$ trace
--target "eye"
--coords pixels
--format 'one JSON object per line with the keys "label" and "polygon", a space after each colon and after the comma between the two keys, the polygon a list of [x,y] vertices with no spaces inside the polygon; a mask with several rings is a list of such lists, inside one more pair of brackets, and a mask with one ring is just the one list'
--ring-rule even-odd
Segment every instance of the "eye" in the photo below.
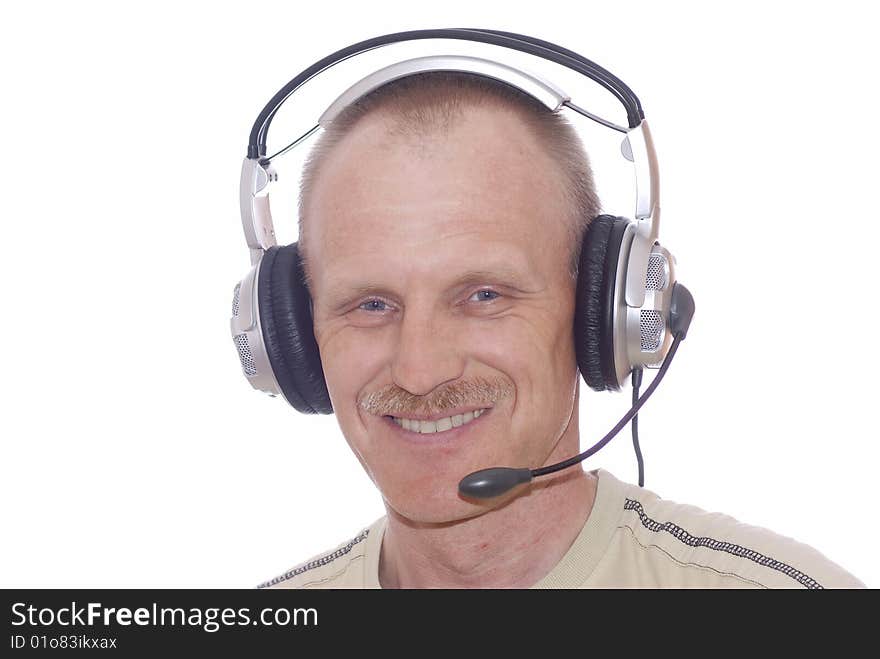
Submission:
{"label": "eye", "polygon": [[376,299],[372,299],[366,301],[359,305],[359,309],[372,312],[379,312],[386,311],[387,307],[386,303],[382,300]]}
{"label": "eye", "polygon": [[501,296],[500,294],[493,290],[489,289],[483,289],[473,294],[470,299],[479,302],[484,302],[491,301]]}

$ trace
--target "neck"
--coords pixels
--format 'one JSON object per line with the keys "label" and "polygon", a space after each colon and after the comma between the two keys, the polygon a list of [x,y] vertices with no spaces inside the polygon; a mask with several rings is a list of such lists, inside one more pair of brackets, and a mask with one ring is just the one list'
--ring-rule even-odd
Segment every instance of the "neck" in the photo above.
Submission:
{"label": "neck", "polygon": [[476,517],[447,525],[415,526],[389,508],[379,567],[379,581],[383,588],[526,588],[535,584],[555,567],[570,547],[588,519],[595,498],[597,476],[574,467],[570,472],[535,486],[528,495],[519,497],[509,504]]}

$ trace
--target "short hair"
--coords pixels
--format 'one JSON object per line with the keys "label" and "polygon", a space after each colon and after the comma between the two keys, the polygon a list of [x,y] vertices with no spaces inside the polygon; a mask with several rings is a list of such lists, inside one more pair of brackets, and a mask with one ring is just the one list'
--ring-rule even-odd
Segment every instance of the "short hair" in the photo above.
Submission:
{"label": "short hair", "polygon": [[577,132],[565,117],[552,111],[534,98],[512,85],[487,77],[466,72],[432,71],[411,75],[382,85],[342,110],[321,134],[306,160],[301,176],[298,214],[299,220],[299,246],[308,285],[310,278],[305,242],[305,221],[314,186],[328,153],[347,136],[364,116],[379,112],[391,117],[395,135],[418,138],[429,134],[448,132],[464,108],[487,106],[512,110],[533,133],[564,177],[564,187],[570,212],[568,237],[572,247],[569,257],[569,275],[576,281],[583,237],[590,223],[600,210],[589,160]]}

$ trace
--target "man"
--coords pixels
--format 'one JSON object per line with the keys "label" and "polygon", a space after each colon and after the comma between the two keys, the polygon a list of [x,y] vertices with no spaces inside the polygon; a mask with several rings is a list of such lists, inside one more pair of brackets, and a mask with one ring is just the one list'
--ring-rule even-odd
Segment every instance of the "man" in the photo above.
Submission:
{"label": "man", "polygon": [[588,162],[575,132],[564,119],[513,88],[472,75],[434,72],[401,79],[372,92],[338,116],[314,150],[304,171],[300,202],[300,246],[313,306],[314,329],[330,397],[344,437],[383,496],[387,515],[336,548],[294,568],[263,586],[316,588],[735,587],[858,587],[864,584],[808,546],[724,516],[663,500],[649,491],[621,482],[605,470],[568,469],[484,502],[459,496],[457,484],[464,475],[489,466],[544,466],[578,453],[579,378],[572,335],[576,279],[582,235],[600,210]]}

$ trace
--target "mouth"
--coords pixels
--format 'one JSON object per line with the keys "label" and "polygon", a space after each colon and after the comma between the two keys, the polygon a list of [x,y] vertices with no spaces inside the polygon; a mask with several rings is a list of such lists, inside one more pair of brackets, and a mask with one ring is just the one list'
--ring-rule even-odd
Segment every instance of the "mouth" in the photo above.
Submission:
{"label": "mouth", "polygon": [[491,408],[481,408],[460,414],[429,420],[423,420],[400,417],[388,416],[384,417],[409,433],[422,435],[435,434],[442,434],[471,424],[487,412]]}

